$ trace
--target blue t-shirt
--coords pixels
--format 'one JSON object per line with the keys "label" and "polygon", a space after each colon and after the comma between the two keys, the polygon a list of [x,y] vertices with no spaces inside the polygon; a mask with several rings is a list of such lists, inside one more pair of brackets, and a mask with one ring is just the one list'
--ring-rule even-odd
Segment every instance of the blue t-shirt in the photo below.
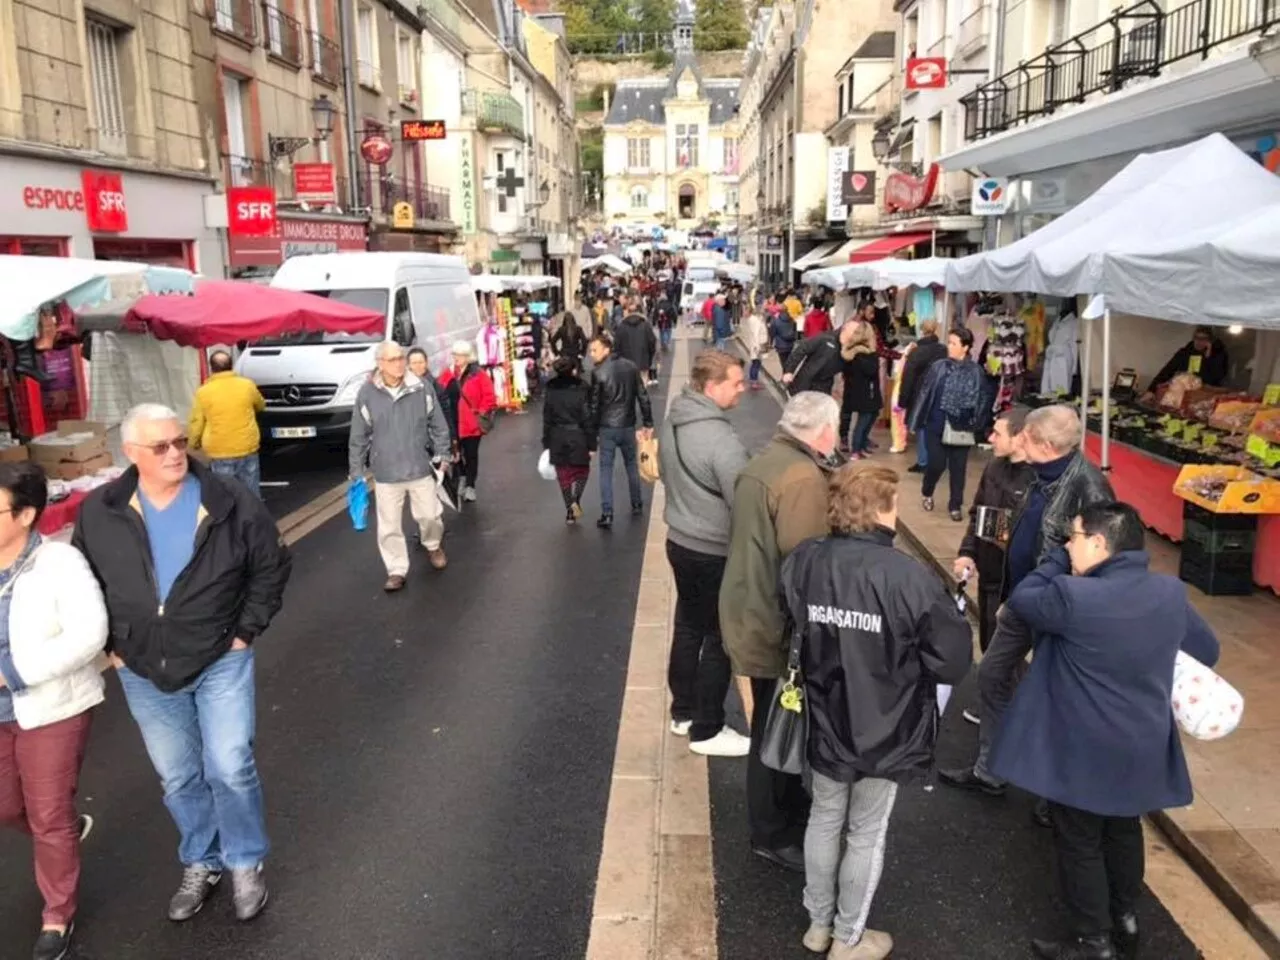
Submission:
{"label": "blue t-shirt", "polygon": [[201,490],[199,481],[193,474],[188,474],[175,498],[164,509],[158,509],[150,503],[140,487],[138,493],[151,551],[156,580],[158,600],[161,604],[165,603],[174,582],[193,556],[199,511],[201,504]]}

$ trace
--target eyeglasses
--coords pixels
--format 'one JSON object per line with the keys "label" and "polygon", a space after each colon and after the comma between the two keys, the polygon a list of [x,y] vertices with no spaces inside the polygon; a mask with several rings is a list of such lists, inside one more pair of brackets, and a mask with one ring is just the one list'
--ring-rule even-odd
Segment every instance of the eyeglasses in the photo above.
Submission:
{"label": "eyeglasses", "polygon": [[166,455],[171,448],[178,452],[183,453],[187,451],[189,443],[188,437],[181,436],[171,440],[158,442],[151,444],[133,444],[148,450],[157,457],[162,457]]}
{"label": "eyeglasses", "polygon": [[1087,531],[1074,529],[1070,533],[1069,538],[1069,542],[1082,538],[1086,538],[1088,535]]}
{"label": "eyeglasses", "polygon": [[384,356],[382,359],[384,362],[393,363],[403,362],[407,359],[406,355],[402,355],[387,357]]}

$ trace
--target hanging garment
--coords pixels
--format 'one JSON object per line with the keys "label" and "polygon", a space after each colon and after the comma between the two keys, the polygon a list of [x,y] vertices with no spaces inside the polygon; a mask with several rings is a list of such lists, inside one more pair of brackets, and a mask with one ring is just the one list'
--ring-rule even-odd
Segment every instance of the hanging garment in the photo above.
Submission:
{"label": "hanging garment", "polygon": [[917,287],[913,289],[912,304],[912,310],[915,315],[917,323],[931,320],[936,318],[936,308],[934,291],[932,287]]}
{"label": "hanging garment", "polygon": [[1037,298],[1024,305],[1018,315],[1025,328],[1026,360],[1026,368],[1030,370],[1037,369],[1045,350],[1046,318],[1044,302]]}
{"label": "hanging garment", "polygon": [[1060,391],[1067,393],[1071,390],[1078,359],[1079,320],[1074,313],[1059,318],[1049,330],[1048,341],[1044,354],[1044,365],[1040,388],[1041,395],[1052,395]]}

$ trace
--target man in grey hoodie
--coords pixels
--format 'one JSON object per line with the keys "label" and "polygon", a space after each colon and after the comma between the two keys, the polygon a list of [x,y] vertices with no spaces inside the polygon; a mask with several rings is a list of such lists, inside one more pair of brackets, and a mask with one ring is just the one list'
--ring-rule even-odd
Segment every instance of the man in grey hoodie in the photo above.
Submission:
{"label": "man in grey hoodie", "polygon": [[378,547],[388,574],[383,590],[394,593],[404,587],[409,566],[409,556],[403,530],[403,507],[406,496],[432,568],[443,569],[447,562],[441,543],[444,531],[441,504],[437,496],[435,467],[444,464],[451,451],[451,438],[446,416],[431,384],[406,370],[406,350],[393,340],[380,343],[376,352],[377,371],[360,387],[355,400],[349,440],[349,474],[352,480],[372,472],[375,483]]}
{"label": "man in grey hoodie", "polygon": [[705,350],[694,359],[687,386],[672,402],[662,426],[659,444],[660,471],[665,488],[665,520],[669,528],[666,549],[678,591],[667,680],[672,694],[671,733],[689,737],[691,751],[712,756],[747,756],[750,739],[726,725],[724,703],[731,679],[731,666],[721,641],[717,601],[729,551],[731,513],[734,483],[749,458],[726,413],[737,404],[745,388],[742,360],[721,350]]}

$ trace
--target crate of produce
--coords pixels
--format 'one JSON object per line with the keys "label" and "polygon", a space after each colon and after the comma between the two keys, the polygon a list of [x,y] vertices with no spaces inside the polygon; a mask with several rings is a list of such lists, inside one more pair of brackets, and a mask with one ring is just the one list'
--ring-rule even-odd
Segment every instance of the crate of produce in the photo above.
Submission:
{"label": "crate of produce", "polygon": [[1255,514],[1280,513],[1280,482],[1259,475],[1241,466],[1189,464],[1183,466],[1174,485],[1174,494],[1212,513]]}
{"label": "crate of produce", "polygon": [[1209,421],[1210,426],[1232,433],[1246,433],[1261,406],[1260,402],[1245,400],[1223,400],[1218,402]]}

